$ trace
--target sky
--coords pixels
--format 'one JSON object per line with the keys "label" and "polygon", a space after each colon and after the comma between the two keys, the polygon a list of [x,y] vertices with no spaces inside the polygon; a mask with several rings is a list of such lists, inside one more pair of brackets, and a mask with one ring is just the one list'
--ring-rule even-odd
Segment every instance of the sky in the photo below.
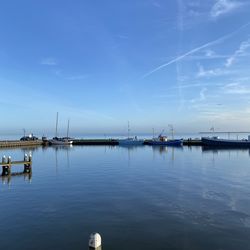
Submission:
{"label": "sky", "polygon": [[59,133],[66,133],[68,119],[70,119],[70,133],[126,133],[128,120],[133,133],[151,133],[153,127],[156,131],[167,130],[170,123],[177,132],[191,132],[208,131],[212,126],[218,131],[250,131],[250,2],[246,0],[110,0],[103,1],[91,0],[36,0],[2,0],[0,4],[0,112],[2,117],[0,125],[0,134],[9,133],[23,134],[23,127],[29,132],[47,134],[55,130],[56,113],[59,112]]}

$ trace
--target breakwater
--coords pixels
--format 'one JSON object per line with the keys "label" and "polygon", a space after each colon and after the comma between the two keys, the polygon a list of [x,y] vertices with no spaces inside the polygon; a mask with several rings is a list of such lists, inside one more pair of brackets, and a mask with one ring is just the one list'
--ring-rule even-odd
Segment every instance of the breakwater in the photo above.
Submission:
{"label": "breakwater", "polygon": [[74,139],[73,141],[73,145],[109,145],[114,146],[119,144],[118,141],[119,140],[113,139]]}
{"label": "breakwater", "polygon": [[[38,140],[22,141],[18,140],[4,140],[0,141],[0,148],[17,147],[25,147],[44,146],[48,146],[49,142],[48,141]],[[119,144],[118,140],[116,139],[73,139],[73,145],[91,145],[95,146],[102,145],[114,146]],[[184,139],[183,141],[183,145],[186,146],[202,146],[202,142],[201,140],[193,139]],[[150,141],[151,140],[145,140],[144,145],[148,145]]]}
{"label": "breakwater", "polygon": [[0,143],[0,148],[11,147],[24,147],[35,146],[39,146],[44,145],[44,142],[41,140],[32,140],[28,141],[14,140],[1,140]]}

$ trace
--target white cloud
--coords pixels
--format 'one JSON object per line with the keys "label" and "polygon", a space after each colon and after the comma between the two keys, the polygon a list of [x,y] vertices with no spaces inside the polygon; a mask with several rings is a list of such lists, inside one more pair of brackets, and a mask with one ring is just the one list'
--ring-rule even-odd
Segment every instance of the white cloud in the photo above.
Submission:
{"label": "white cloud", "polygon": [[199,78],[204,77],[211,77],[218,76],[222,75],[229,74],[229,71],[224,70],[220,68],[211,69],[209,70],[205,70],[202,65],[199,65],[199,70],[196,76],[197,77]]}
{"label": "white cloud", "polygon": [[249,55],[245,53],[248,48],[250,48],[250,39],[248,39],[248,40],[241,43],[239,49],[236,50],[226,61],[225,66],[228,67],[229,67],[235,62],[236,58],[240,56],[244,56]]}
{"label": "white cloud", "polygon": [[216,0],[215,4],[212,7],[210,14],[212,18],[217,18],[222,15],[232,12],[240,7],[244,5],[244,3],[238,1],[226,0]]}
{"label": "white cloud", "polygon": [[241,95],[250,94],[250,86],[246,86],[242,84],[238,83],[229,83],[231,84],[226,84],[223,88],[223,92],[227,94],[237,94]]}
{"label": "white cloud", "polygon": [[230,55],[217,54],[216,52],[210,49],[205,50],[199,52],[201,53],[197,53],[196,55],[191,55],[186,58],[186,60],[206,60],[217,59],[221,59],[228,58]]}
{"label": "white cloud", "polygon": [[208,57],[214,57],[215,56],[215,52],[213,50],[209,49],[208,48],[205,52],[205,55]]}
{"label": "white cloud", "polygon": [[207,92],[207,88],[203,88],[200,92],[199,94],[199,98],[193,99],[190,100],[191,103],[195,103],[205,101],[206,100],[206,96],[205,93]]}
{"label": "white cloud", "polygon": [[41,60],[41,64],[44,65],[54,66],[57,65],[57,60],[55,58],[49,57],[50,58],[45,58]]}

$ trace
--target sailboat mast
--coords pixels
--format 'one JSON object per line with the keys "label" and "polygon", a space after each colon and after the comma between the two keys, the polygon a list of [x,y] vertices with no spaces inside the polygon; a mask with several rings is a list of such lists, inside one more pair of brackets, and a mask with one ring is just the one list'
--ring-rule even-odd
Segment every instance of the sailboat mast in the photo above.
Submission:
{"label": "sailboat mast", "polygon": [[174,138],[174,129],[172,124],[167,125],[169,126],[171,132],[172,138],[173,140]]}
{"label": "sailboat mast", "polygon": [[128,120],[128,139],[130,136],[130,125]]}
{"label": "sailboat mast", "polygon": [[67,139],[69,136],[69,126],[70,120],[68,119],[67,134]]}
{"label": "sailboat mast", "polygon": [[58,135],[58,113],[57,111],[56,122],[56,126],[55,137],[59,136]]}

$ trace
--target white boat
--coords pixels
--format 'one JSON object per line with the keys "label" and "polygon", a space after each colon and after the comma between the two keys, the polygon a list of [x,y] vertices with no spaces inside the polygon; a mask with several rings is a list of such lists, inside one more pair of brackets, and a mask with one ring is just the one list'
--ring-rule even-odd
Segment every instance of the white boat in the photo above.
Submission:
{"label": "white boat", "polygon": [[51,145],[72,145],[73,143],[73,141],[68,138],[62,138],[54,137],[53,139],[49,141]]}
{"label": "white boat", "polygon": [[49,140],[49,143],[52,145],[71,145],[73,144],[73,140],[71,138],[70,139],[68,135],[69,133],[69,119],[68,122],[67,133],[67,137],[63,137],[61,138],[57,136],[58,119],[58,113],[57,111],[56,126],[56,136],[51,140]]}
{"label": "white boat", "polygon": [[133,137],[130,137],[130,130],[129,121],[128,124],[128,137],[123,139],[118,139],[118,141],[119,145],[130,146],[142,145],[144,144],[144,140],[140,139],[137,138],[137,136]]}

